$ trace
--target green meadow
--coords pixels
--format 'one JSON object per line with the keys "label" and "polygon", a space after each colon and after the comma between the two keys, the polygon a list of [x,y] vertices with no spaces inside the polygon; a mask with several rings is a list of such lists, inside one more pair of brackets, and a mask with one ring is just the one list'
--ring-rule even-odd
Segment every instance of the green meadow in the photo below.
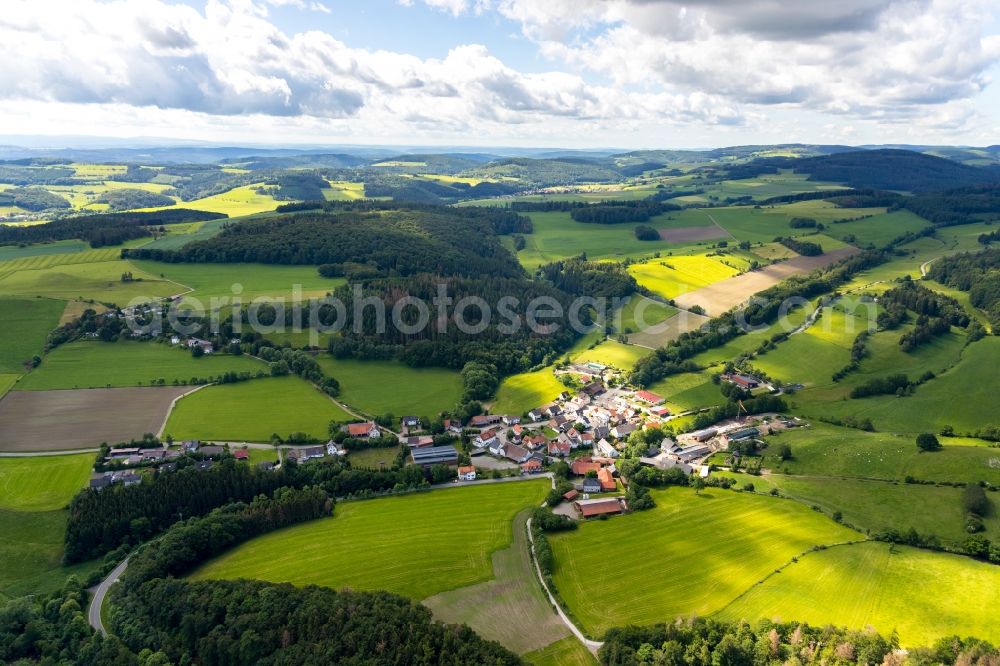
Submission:
{"label": "green meadow", "polygon": [[353,419],[325,395],[303,380],[293,376],[258,379],[234,384],[209,386],[179,400],[169,416],[164,432],[178,439],[268,442],[274,433],[286,438],[291,433],[302,432],[318,439],[326,439],[330,421],[348,421]]}
{"label": "green meadow", "polygon": [[638,360],[651,354],[652,350],[647,348],[624,344],[613,340],[605,340],[592,349],[586,350],[575,356],[573,360],[578,363],[594,362],[624,371],[630,370]]}
{"label": "green meadow", "polygon": [[25,362],[42,353],[48,334],[56,328],[66,304],[62,301],[47,299],[12,299],[0,298],[0,373],[15,374],[23,372]]}
{"label": "green meadow", "polygon": [[0,458],[0,510],[42,512],[65,508],[73,496],[87,484],[94,461],[94,454]]}
{"label": "green meadow", "polygon": [[[870,418],[879,430],[907,433],[936,432],[949,425],[960,433],[971,433],[989,425],[1000,425],[1000,418],[997,414],[995,396],[989,391],[973,389],[990,386],[995,379],[995,370],[1000,362],[1000,338],[987,337],[965,348],[958,363],[935,378],[918,387],[913,395],[901,398],[896,396],[879,396],[814,405],[803,404],[803,411],[811,415],[825,414],[841,417],[851,415]],[[917,379],[917,375],[911,372],[911,379]]]}
{"label": "green meadow", "polygon": [[915,444],[915,436],[882,432],[870,433],[813,421],[809,428],[800,428],[767,438],[768,444],[788,444],[792,447],[793,458],[787,461],[780,461],[765,452],[765,466],[794,475],[883,479],[893,481],[903,481],[908,475],[921,480],[963,483],[985,481],[1000,485],[1000,451],[986,446],[974,446],[946,442],[942,450],[931,453],[919,452]]}
{"label": "green meadow", "polygon": [[346,282],[342,279],[333,279],[321,277],[314,266],[294,266],[263,264],[188,264],[133,260],[129,262],[145,273],[175,283],[174,293],[182,293],[189,289],[194,290],[185,294],[185,303],[197,299],[206,309],[211,305],[211,299],[220,299],[220,305],[230,305],[237,296],[244,305],[259,297],[292,299],[297,293],[301,298],[321,297]]}
{"label": "green meadow", "polygon": [[160,210],[172,208],[182,208],[228,214],[231,218],[272,211],[281,203],[269,195],[261,194],[256,191],[262,185],[259,183],[240,187],[215,195],[191,201],[181,201],[172,206],[156,208],[149,210]]}
{"label": "green meadow", "polygon": [[570,636],[543,648],[522,656],[526,661],[534,666],[594,666],[598,664],[597,660],[575,636]]}
{"label": "green meadow", "polygon": [[316,357],[326,374],[337,379],[341,386],[340,401],[367,414],[374,415],[392,414],[397,417],[408,415],[434,417],[444,411],[453,409],[460,399],[463,391],[462,379],[458,372],[442,368],[413,368],[396,361],[387,361],[339,359],[324,354]]}
{"label": "green meadow", "polygon": [[859,540],[862,536],[793,501],[709,488],[698,495],[687,487],[653,492],[656,508],[603,521],[585,522],[575,531],[549,536],[556,564],[553,577],[560,594],[581,628],[592,636],[600,636],[610,627],[631,624],[646,624],[717,612],[768,574],[814,546]]}
{"label": "green meadow", "polygon": [[0,374],[0,398],[1,398],[14,387],[20,375],[7,373],[8,374]]}
{"label": "green meadow", "polygon": [[438,593],[490,580],[493,576],[491,554],[510,545],[512,538],[512,523],[517,513],[542,501],[550,485],[542,479],[479,486],[459,487],[380,499],[337,503],[334,516],[299,525],[256,538],[209,562],[194,572],[194,579],[245,577],[304,585],[314,584],[337,588],[348,587],[357,590],[385,590],[419,600]]}
{"label": "green meadow", "polygon": [[719,386],[711,381],[711,372],[707,371],[690,373],[682,373],[668,377],[650,386],[649,390],[665,398],[665,405],[676,413],[721,404],[724,400]]}
{"label": "green meadow", "polygon": [[[137,269],[125,260],[116,260],[85,263],[63,264],[45,268],[4,272],[5,265],[0,265],[0,295],[35,296],[68,300],[76,299],[115,303],[124,306],[134,299],[149,299],[173,295],[183,290],[173,283],[163,281],[153,275]],[[132,272],[136,281],[122,282],[121,277],[124,272]],[[72,257],[76,255],[57,255]]]}
{"label": "green meadow", "polygon": [[614,321],[615,330],[624,334],[638,332],[661,323],[676,314],[678,310],[674,307],[636,293],[616,314]]}
{"label": "green meadow", "polygon": [[[669,247],[665,241],[639,241],[634,234],[634,225],[627,224],[615,225],[585,224],[574,221],[568,212],[542,212],[529,214],[534,226],[533,233],[525,235],[526,248],[517,253],[518,260],[526,267],[532,269],[542,264],[573,257],[586,253],[589,258],[621,258],[649,255]],[[650,224],[659,226],[654,219]]]}
{"label": "green meadow", "polygon": [[503,379],[497,392],[497,397],[492,406],[492,412],[499,414],[513,414],[518,415],[551,401],[566,388],[553,373],[552,368],[548,367],[536,371],[517,374]]}
{"label": "green meadow", "polygon": [[885,636],[896,631],[903,647],[926,646],[941,638],[952,635],[971,636],[994,642],[1000,641],[1000,628],[994,613],[1000,581],[1000,567],[963,557],[874,542],[832,548],[807,554],[751,590],[720,613],[720,617],[730,620],[768,618],[803,621],[815,625],[835,624],[860,629],[870,626]]}
{"label": "green meadow", "polygon": [[163,378],[168,386],[176,380],[186,382],[194,378],[206,378],[220,375],[228,371],[255,371],[268,369],[264,364],[248,356],[235,356],[227,354],[212,354],[197,358],[192,357],[190,351],[180,346],[174,347],[164,344],[123,341],[112,343],[93,341],[72,342],[58,347],[48,354],[40,366],[22,379],[17,390],[41,390],[151,385]]}

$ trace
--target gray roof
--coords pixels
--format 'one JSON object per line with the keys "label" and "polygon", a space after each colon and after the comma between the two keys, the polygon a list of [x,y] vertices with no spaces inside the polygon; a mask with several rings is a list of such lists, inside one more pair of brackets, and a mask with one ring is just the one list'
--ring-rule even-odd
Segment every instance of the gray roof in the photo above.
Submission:
{"label": "gray roof", "polygon": [[414,449],[410,452],[415,464],[428,465],[442,463],[456,463],[458,458],[458,453],[454,446],[433,446]]}

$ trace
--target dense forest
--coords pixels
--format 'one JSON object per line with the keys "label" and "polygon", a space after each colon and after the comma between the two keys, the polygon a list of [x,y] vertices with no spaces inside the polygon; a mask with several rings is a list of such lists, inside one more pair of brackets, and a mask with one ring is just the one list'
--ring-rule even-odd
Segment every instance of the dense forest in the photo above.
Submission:
{"label": "dense forest", "polygon": [[786,237],[781,239],[781,244],[802,256],[818,256],[823,254],[823,249],[821,245],[817,243],[803,240],[799,238],[791,237]]}
{"label": "dense forest", "polygon": [[[831,626],[815,627],[796,622],[780,623],[763,621],[753,626],[745,622],[729,623],[707,619],[695,619],[642,627],[632,626],[609,630],[598,655],[604,666],[768,666],[772,664],[845,664],[897,666],[904,662],[904,655],[898,652],[899,644],[895,636],[885,637],[873,631],[855,631]],[[985,641],[948,637],[927,648],[910,649],[905,661],[917,665],[943,664],[950,665],[992,664],[1000,660],[1000,651]]]}
{"label": "dense forest", "polygon": [[1000,330],[1000,249],[991,248],[972,254],[966,253],[944,258],[935,262],[931,266],[928,277],[949,286],[969,293],[969,298],[972,305],[985,311],[994,331]]}
{"label": "dense forest", "polygon": [[212,220],[229,217],[224,214],[182,209],[171,209],[162,211],[150,212],[108,213],[63,218],[45,224],[20,226],[0,225],[0,245],[46,243],[62,240],[77,239],[89,242],[93,248],[119,244],[127,240],[151,236],[150,227],[188,222]]}
{"label": "dense forest", "polygon": [[419,273],[432,273],[445,276],[485,276],[512,277],[523,276],[523,271],[512,255],[500,244],[495,233],[495,227],[517,226],[517,214],[502,210],[417,206],[399,206],[374,203],[343,204],[322,213],[305,213],[247,221],[228,227],[216,237],[191,243],[178,250],[137,249],[128,251],[128,256],[169,262],[220,263],[248,262],[274,264],[305,264],[322,265],[351,264],[368,265],[386,274],[407,276]]}
{"label": "dense forest", "polygon": [[57,210],[71,208],[70,202],[64,197],[39,187],[17,187],[0,192],[0,205],[16,206],[29,211]]}
{"label": "dense forest", "polygon": [[111,211],[119,211],[166,206],[170,206],[175,203],[174,199],[165,195],[140,189],[128,188],[108,190],[97,198],[95,202],[107,204]]}

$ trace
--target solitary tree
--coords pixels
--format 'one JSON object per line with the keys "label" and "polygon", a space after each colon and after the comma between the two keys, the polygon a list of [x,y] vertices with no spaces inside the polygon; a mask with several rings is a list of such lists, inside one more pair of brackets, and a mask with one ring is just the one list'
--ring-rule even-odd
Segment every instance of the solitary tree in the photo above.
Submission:
{"label": "solitary tree", "polygon": [[933,451],[941,450],[941,445],[936,436],[932,433],[922,433],[916,437],[916,444],[919,450],[928,452]]}
{"label": "solitary tree", "polygon": [[780,460],[785,461],[789,460],[793,457],[792,452],[791,446],[786,443],[782,443],[777,450],[777,454]]}
{"label": "solitary tree", "polygon": [[691,479],[690,485],[695,489],[696,495],[701,493],[699,492],[706,487],[705,481],[700,476],[696,476]]}

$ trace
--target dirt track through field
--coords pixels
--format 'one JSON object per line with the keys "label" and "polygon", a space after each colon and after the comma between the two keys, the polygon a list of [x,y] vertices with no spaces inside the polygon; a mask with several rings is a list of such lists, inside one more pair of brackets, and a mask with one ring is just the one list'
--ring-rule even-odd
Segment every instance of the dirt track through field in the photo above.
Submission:
{"label": "dirt track through field", "polygon": [[115,443],[141,437],[145,433],[158,431],[175,398],[187,391],[191,387],[144,387],[41,391],[13,391],[0,400],[0,451],[50,451],[74,449],[97,446],[104,442]]}
{"label": "dirt track through field", "polygon": [[699,304],[709,316],[716,316],[746,301],[755,294],[776,284],[794,275],[805,274],[860,252],[858,248],[846,247],[813,257],[799,256],[761,269],[723,280],[703,288],[679,296],[674,300],[678,306],[686,309]]}

